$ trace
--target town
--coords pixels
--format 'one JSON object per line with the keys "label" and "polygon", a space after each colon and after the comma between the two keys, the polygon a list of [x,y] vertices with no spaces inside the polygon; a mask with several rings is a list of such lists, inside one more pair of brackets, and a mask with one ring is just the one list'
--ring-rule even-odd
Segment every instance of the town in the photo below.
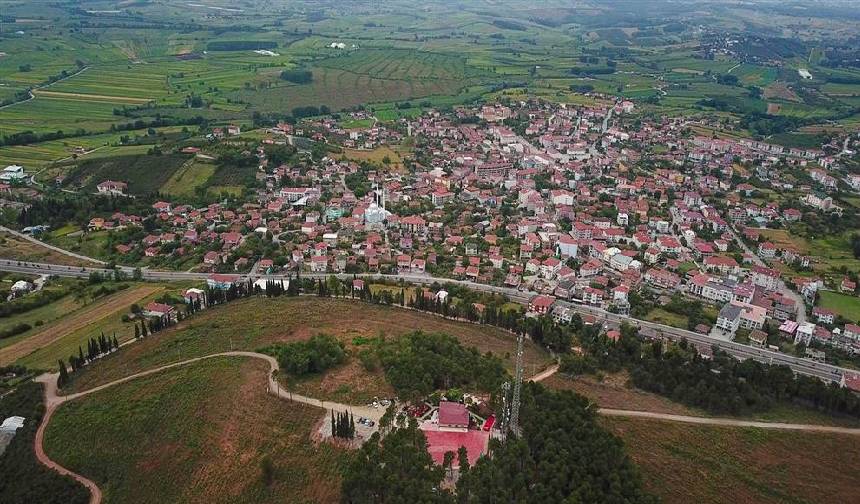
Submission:
{"label": "town", "polygon": [[[857,221],[857,211],[834,204],[833,193],[860,192],[860,175],[843,171],[840,160],[855,155],[858,137],[837,138],[820,149],[789,149],[759,141],[719,137],[716,124],[637,114],[633,102],[601,97],[602,106],[576,107],[531,100],[435,112],[387,126],[345,129],[332,119],[307,120],[296,126],[284,123],[269,128],[253,150],[260,184],[247,201],[237,199],[196,207],[180,201],[158,200],[142,213],[100,213],[91,217],[85,232],[109,234],[112,248],[104,254],[117,264],[162,266],[172,258],[199,258],[194,270],[218,273],[372,273],[430,275],[542,293],[529,305],[532,311],[565,319],[567,310],[552,305],[556,298],[640,317],[663,313],[673,297],[702,302],[702,314],[686,319],[683,329],[778,350],[780,341],[790,342],[804,356],[824,361],[823,346],[852,355],[860,353],[860,323],[817,304],[822,291],[857,297],[857,272],[828,267],[827,258],[774,238],[794,223],[813,224],[833,213],[847,230]],[[389,159],[374,165],[324,155],[317,160],[306,156],[295,166],[269,163],[267,148],[295,145],[297,138],[368,151],[409,141],[414,147],[406,167],[391,167]],[[214,129],[211,141],[249,147],[238,126]],[[105,180],[97,184],[97,194],[123,199],[128,193],[127,181]],[[4,170],[5,193],[28,179],[19,165]],[[200,157],[209,148],[185,147],[183,151]],[[27,229],[37,234],[45,229],[37,224]]]}

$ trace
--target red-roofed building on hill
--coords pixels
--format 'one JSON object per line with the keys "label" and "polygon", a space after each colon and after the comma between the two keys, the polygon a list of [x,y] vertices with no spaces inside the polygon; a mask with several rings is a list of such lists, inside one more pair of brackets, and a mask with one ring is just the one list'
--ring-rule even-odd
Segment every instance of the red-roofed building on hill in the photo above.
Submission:
{"label": "red-roofed building on hill", "polygon": [[443,401],[439,404],[438,417],[439,431],[460,432],[464,432],[468,431],[469,421],[469,412],[463,404],[453,402]]}

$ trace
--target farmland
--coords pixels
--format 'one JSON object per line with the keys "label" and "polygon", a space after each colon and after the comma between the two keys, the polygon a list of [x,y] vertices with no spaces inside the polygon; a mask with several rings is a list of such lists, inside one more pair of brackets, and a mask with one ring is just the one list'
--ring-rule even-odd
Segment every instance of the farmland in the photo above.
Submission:
{"label": "farmland", "polygon": [[99,335],[92,332],[102,320],[113,315],[127,311],[130,305],[143,299],[161,290],[159,286],[136,286],[120,291],[70,313],[66,317],[61,317],[11,344],[0,349],[0,365],[8,365],[18,361],[36,369],[48,369],[54,367],[58,359],[64,359],[77,351],[80,345],[85,346],[88,339]]}
{"label": "farmland", "polygon": [[[499,329],[451,321],[418,312],[351,301],[309,297],[293,298],[283,297],[270,299],[245,299],[208,310],[180,324],[130,346],[76,376],[72,386],[80,390],[124,376],[130,373],[186,358],[235,349],[256,350],[273,343],[305,340],[316,334],[331,334],[349,346],[354,346],[357,338],[370,338],[383,334],[388,337],[395,337],[414,331],[417,327],[426,332],[445,332],[458,338],[463,345],[476,347],[482,352],[491,351],[505,360],[508,367],[512,366],[512,354],[515,347],[513,336]],[[527,345],[525,356],[526,371],[531,375],[549,362],[549,356],[535,345]],[[336,392],[336,386],[329,391]]]}
{"label": "farmland", "polygon": [[[340,470],[348,455],[328,444],[314,444],[310,438],[313,427],[323,414],[323,410],[278,399],[266,393],[265,380],[267,366],[263,362],[238,358],[218,358],[153,375],[64,404],[53,417],[46,434],[46,451],[53,459],[95,480],[103,491],[106,503],[143,502],[338,502]],[[264,459],[272,464],[271,476],[263,476]]]}
{"label": "farmland", "polygon": [[700,502],[704,503],[733,502],[781,503],[788,502],[847,502],[853,499],[859,480],[856,454],[860,447],[858,436],[786,432],[770,430],[701,426],[641,419],[606,418],[600,422],[624,441],[626,448],[642,473],[646,489],[668,503]]}

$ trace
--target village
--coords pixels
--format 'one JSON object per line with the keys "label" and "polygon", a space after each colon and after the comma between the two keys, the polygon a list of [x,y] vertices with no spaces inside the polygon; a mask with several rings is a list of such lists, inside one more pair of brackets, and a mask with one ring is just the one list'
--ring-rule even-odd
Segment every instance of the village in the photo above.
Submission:
{"label": "village", "polygon": [[[833,200],[837,192],[860,192],[860,175],[841,168],[840,158],[854,155],[857,136],[837,139],[821,149],[786,148],[765,142],[716,136],[718,124],[637,113],[634,103],[618,99],[601,106],[567,106],[538,101],[506,102],[444,112],[432,111],[415,119],[346,130],[330,117],[270,127],[256,149],[258,186],[251,201],[224,201],[197,208],[181,201],[158,200],[147,213],[93,215],[88,232],[123,232],[111,241],[117,264],[147,264],[165,257],[202,257],[194,271],[212,272],[217,285],[239,273],[377,273],[423,275],[464,280],[540,293],[529,305],[530,312],[566,320],[570,312],[554,301],[570,301],[640,318],[678,298],[702,303],[704,316],[687,318],[685,329],[767,348],[785,340],[815,359],[824,359],[824,353],[811,347],[824,345],[849,354],[860,354],[860,322],[815,304],[821,290],[857,296],[856,270],[837,273],[821,264],[823,258],[787,243],[769,240],[769,231],[804,221],[808,215],[850,217]],[[298,138],[368,151],[409,141],[413,148],[407,168],[395,169],[386,162],[369,165],[331,155],[295,166],[270,164],[266,147],[295,144]],[[127,182],[106,179],[98,184],[97,193],[120,198],[127,194]],[[242,133],[239,125],[214,129],[210,142],[229,142]],[[4,170],[4,180],[27,179],[22,167]],[[775,201],[761,196],[778,192],[788,198]],[[186,148],[184,152],[203,156],[200,148]],[[368,120],[365,113],[355,112],[352,120]]]}

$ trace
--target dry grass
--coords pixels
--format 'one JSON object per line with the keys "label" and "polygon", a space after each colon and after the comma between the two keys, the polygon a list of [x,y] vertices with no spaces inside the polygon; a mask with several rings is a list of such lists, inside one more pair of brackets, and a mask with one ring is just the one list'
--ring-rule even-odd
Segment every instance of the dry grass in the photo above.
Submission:
{"label": "dry grass", "polygon": [[[387,146],[382,146],[371,150],[347,149],[343,149],[343,157],[353,161],[366,161],[387,169],[391,171],[404,172],[405,170],[401,156],[398,152]],[[383,163],[386,156],[389,160],[389,164]]]}
{"label": "dry grass", "polygon": [[647,411],[662,413],[686,415],[693,415],[697,414],[694,410],[658,395],[627,387],[628,376],[625,371],[614,375],[607,375],[602,382],[591,376],[582,376],[570,378],[557,374],[541,382],[549,388],[559,390],[573,390],[595,402],[601,407],[608,408]]}
{"label": "dry grass", "polygon": [[4,232],[0,232],[0,257],[7,259],[12,259],[31,262],[38,262],[71,266],[93,266],[93,262],[82,260],[65,255],[35,243]]}
{"label": "dry grass", "polygon": [[[267,365],[261,361],[233,357],[209,360],[144,378],[68,403],[60,408],[49,427],[46,438],[47,451],[51,457],[95,480],[103,490],[106,503],[168,502],[177,503],[337,502],[340,496],[340,469],[348,454],[328,444],[317,445],[310,440],[315,424],[325,415],[323,410],[278,399],[266,393],[265,380]],[[272,461],[273,475],[271,484],[265,484],[262,477],[263,457]]]}
{"label": "dry grass", "polygon": [[[316,334],[328,333],[349,344],[357,338],[367,338],[379,336],[394,337],[418,330],[429,332],[445,332],[458,338],[462,344],[501,356],[512,370],[516,343],[512,334],[496,328],[448,320],[428,314],[400,308],[374,305],[356,301],[305,296],[296,298],[249,298],[207,310],[180,324],[125,348],[74,377],[72,388],[82,390],[139,371],[187,358],[231,350],[256,350],[273,343],[305,340]],[[549,356],[536,345],[528,344],[524,356],[527,374],[531,375],[549,362]]]}
{"label": "dry grass", "polygon": [[624,441],[628,452],[640,468],[647,490],[667,503],[749,503],[856,502],[860,478],[860,437],[692,425],[645,419],[631,419],[603,417],[599,421]]}

